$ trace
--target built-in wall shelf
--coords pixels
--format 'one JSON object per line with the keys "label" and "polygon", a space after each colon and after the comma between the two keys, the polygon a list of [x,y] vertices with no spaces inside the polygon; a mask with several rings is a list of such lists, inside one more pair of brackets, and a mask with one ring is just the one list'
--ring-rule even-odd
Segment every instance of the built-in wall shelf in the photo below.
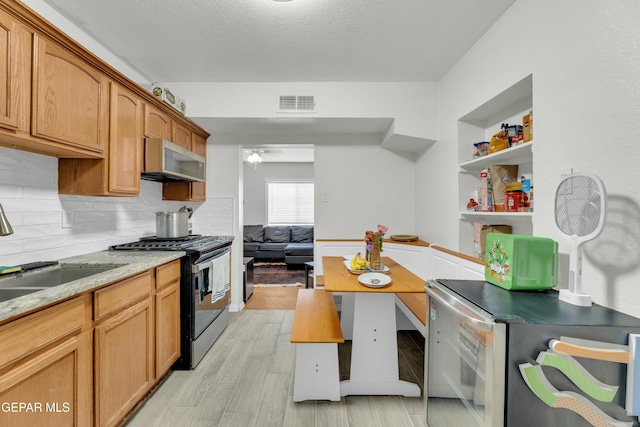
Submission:
{"label": "built-in wall shelf", "polygon": [[511,225],[513,234],[531,235],[533,231],[533,212],[476,212],[466,210],[467,204],[472,197],[477,201],[477,194],[480,183],[480,171],[495,165],[518,165],[518,177],[525,175],[532,178],[535,185],[535,179],[532,175],[533,167],[533,141],[529,141],[492,154],[472,159],[475,143],[483,141],[489,142],[494,134],[501,130],[501,123],[513,125],[522,124],[523,116],[533,110],[533,76],[529,75],[507,87],[501,92],[458,119],[457,125],[458,131],[458,151],[459,251],[468,255],[474,255],[474,223],[479,221],[484,225]]}
{"label": "built-in wall shelf", "polygon": [[517,164],[531,161],[533,140],[504,150],[481,157],[473,159],[463,163],[459,164],[459,168],[466,170],[480,170],[488,167],[492,165],[505,164]]}
{"label": "built-in wall shelf", "polygon": [[526,220],[530,221],[532,216],[533,216],[533,212],[485,212],[468,211],[460,213],[461,217],[466,218],[472,218],[477,219],[485,217],[492,220],[503,218],[501,219],[514,220]]}

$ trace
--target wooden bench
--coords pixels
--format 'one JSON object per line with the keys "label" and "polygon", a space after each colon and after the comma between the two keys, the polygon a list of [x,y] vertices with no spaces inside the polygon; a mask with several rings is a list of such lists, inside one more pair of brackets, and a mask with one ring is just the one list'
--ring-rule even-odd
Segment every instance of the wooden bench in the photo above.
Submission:
{"label": "wooden bench", "polygon": [[323,290],[309,289],[299,289],[298,294],[290,341],[296,345],[294,380],[293,401],[298,402],[306,400],[323,400],[340,401],[340,384],[338,362],[338,343],[344,343],[338,315],[332,293]]}
{"label": "wooden bench", "polygon": [[[448,249],[437,246],[430,246],[427,257],[428,275],[427,280],[432,279],[444,278],[451,279],[467,279],[484,280],[484,265],[482,261],[467,255],[462,254]],[[426,332],[427,308],[427,293],[396,293],[396,303],[398,307],[405,315],[410,322],[425,336]]]}

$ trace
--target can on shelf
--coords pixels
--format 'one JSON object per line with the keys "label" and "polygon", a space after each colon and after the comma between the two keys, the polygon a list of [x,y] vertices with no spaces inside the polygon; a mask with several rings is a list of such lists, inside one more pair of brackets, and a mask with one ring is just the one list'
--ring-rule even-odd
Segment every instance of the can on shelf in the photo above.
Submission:
{"label": "can on shelf", "polygon": [[509,190],[505,192],[505,212],[519,212],[523,210],[523,190]]}

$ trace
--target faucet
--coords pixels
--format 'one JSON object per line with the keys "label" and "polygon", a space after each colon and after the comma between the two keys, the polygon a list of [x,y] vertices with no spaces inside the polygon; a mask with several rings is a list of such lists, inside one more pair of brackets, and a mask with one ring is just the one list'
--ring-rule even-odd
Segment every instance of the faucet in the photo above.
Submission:
{"label": "faucet", "polygon": [[13,230],[7,218],[1,205],[0,206],[0,236],[5,236],[13,234]]}

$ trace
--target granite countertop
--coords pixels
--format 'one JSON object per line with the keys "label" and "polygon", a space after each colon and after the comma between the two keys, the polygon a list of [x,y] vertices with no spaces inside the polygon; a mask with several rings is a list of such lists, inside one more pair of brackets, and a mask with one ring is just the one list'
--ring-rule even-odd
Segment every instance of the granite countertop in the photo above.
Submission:
{"label": "granite countertop", "polygon": [[[182,251],[110,251],[106,250],[57,260],[60,265],[79,265],[83,267],[90,267],[94,265],[113,265],[117,267],[107,271],[41,290],[9,300],[0,302],[0,322],[5,320],[69,298],[82,293],[96,289],[105,285],[125,278],[146,270],[180,258],[186,254]],[[0,277],[0,288],[4,287],[12,277],[17,276]],[[19,274],[25,276],[38,274],[38,270]]]}

